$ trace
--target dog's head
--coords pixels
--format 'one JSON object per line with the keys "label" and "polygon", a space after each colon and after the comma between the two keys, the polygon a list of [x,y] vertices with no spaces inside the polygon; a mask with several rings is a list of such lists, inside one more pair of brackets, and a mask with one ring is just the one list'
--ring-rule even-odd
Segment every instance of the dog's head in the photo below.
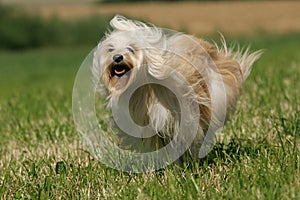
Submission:
{"label": "dog's head", "polygon": [[94,54],[93,68],[93,72],[96,78],[101,81],[110,92],[111,93],[120,92],[127,87],[129,83],[133,80],[138,70],[150,60],[149,55],[154,53],[148,53],[157,47],[157,45],[161,45],[162,34],[161,30],[155,27],[150,27],[143,23],[138,21],[129,20],[121,16],[116,16],[111,20],[110,24],[113,29],[113,31],[107,34],[105,38],[99,44]]}
{"label": "dog's head", "polygon": [[129,33],[123,32],[115,32],[108,36],[102,43],[98,53],[94,59],[98,59],[96,62],[100,63],[97,66],[100,73],[97,73],[98,77],[96,78],[100,78],[101,83],[103,84],[112,92],[119,90],[127,85],[131,78],[134,77],[135,71],[142,65],[143,61],[143,53],[139,46],[139,42],[134,39]]}

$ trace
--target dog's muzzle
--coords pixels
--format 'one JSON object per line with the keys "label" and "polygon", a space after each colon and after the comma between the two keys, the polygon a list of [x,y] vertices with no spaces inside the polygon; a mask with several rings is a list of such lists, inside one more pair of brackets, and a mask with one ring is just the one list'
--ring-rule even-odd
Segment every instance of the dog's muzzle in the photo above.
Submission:
{"label": "dog's muzzle", "polygon": [[119,54],[117,54],[113,56],[113,58],[114,64],[111,71],[111,75],[114,76],[122,77],[125,74],[130,70],[130,67],[125,64],[124,65],[123,59],[124,61],[123,55]]}
{"label": "dog's muzzle", "polygon": [[121,64],[118,64],[114,65],[111,72],[112,76],[116,76],[121,77],[129,71],[130,69],[127,65]]}
{"label": "dog's muzzle", "polygon": [[123,55],[119,54],[117,54],[113,56],[113,61],[117,64],[121,63],[123,60]]}

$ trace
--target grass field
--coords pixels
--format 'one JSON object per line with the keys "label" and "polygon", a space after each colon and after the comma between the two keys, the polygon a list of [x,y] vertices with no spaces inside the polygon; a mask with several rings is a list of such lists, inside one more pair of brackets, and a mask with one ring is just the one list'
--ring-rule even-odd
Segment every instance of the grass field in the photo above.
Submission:
{"label": "grass field", "polygon": [[128,174],[108,168],[96,160],[82,147],[73,123],[71,107],[72,88],[77,69],[92,47],[35,49],[22,52],[0,51],[0,58],[0,167],[0,199],[7,199],[300,199],[300,97],[299,93],[300,83],[300,34],[289,34],[280,36],[272,35],[264,35],[238,40],[243,43],[252,43],[252,49],[263,48],[267,50],[263,56],[255,65],[252,73],[245,85],[245,89],[236,113],[233,118],[226,126],[214,149],[205,160],[180,167],[173,165],[161,171],[144,174]]}

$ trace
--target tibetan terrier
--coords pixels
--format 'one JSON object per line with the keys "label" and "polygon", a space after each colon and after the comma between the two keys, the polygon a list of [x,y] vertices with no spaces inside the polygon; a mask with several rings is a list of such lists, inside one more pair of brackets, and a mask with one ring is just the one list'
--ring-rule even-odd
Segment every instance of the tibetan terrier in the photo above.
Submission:
{"label": "tibetan terrier", "polygon": [[[148,84],[141,84],[131,95],[128,108],[132,121],[139,127],[149,127],[156,134],[150,137],[143,137],[144,132],[139,133],[141,137],[127,136],[120,136],[119,145],[124,146],[129,145],[131,150],[138,152],[148,152],[162,147],[172,141],[177,134],[182,135],[191,134],[179,128],[183,122],[188,124],[190,120],[197,119],[197,130],[193,139],[187,150],[193,158],[202,158],[200,150],[207,134],[212,134],[222,127],[234,111],[242,90],[242,86],[249,74],[253,64],[262,54],[261,50],[250,53],[249,48],[241,49],[227,46],[222,35],[221,39],[222,45],[218,45],[193,36],[157,27],[117,15],[110,22],[112,29],[99,44],[94,53],[93,62],[93,74],[97,83],[97,87],[105,90],[108,97],[108,108],[113,106],[112,98],[122,96],[130,87],[138,82],[144,81]],[[185,110],[181,106],[181,102],[186,100],[191,104],[197,105],[197,113]],[[123,112],[125,108],[119,107],[117,112]],[[191,113],[182,115],[186,111]],[[167,79],[169,86],[165,85]],[[185,121],[180,118],[186,117]],[[120,128],[116,122],[116,127]]]}

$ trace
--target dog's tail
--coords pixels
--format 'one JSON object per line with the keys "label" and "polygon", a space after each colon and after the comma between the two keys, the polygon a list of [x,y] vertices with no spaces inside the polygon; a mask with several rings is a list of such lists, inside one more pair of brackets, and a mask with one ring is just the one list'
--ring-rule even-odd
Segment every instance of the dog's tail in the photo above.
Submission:
{"label": "dog's tail", "polygon": [[264,49],[259,50],[252,52],[250,52],[250,46],[249,46],[242,48],[234,42],[232,45],[228,46],[225,39],[223,35],[221,33],[221,38],[222,48],[217,50],[224,52],[226,56],[230,56],[232,60],[235,60],[240,65],[243,78],[243,81],[245,81],[248,77],[251,71],[253,65],[255,61],[257,61],[260,57],[265,51]]}

